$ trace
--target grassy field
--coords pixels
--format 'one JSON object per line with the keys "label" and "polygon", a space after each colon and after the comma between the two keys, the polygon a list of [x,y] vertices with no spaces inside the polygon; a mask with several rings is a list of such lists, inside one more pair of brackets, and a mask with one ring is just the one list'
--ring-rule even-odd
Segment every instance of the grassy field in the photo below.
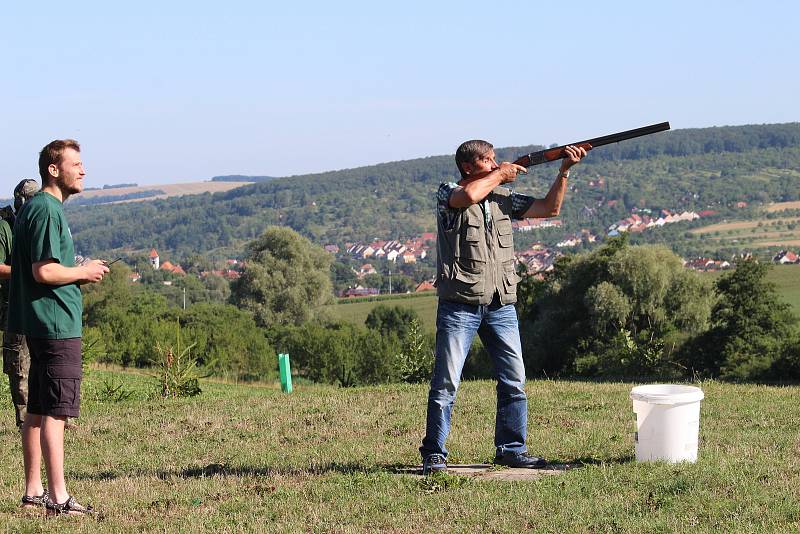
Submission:
{"label": "grassy field", "polygon": [[[391,306],[401,306],[414,308],[422,319],[426,332],[435,332],[435,323],[437,300],[435,294],[428,294],[423,296],[408,299],[394,300],[381,300],[336,304],[326,307],[333,317],[357,324],[363,325],[370,311],[376,306],[381,303]],[[800,266],[792,265],[775,265],[768,275],[768,279],[775,283],[782,298],[793,306],[796,314],[800,317]],[[717,276],[721,273],[713,273],[712,276]]]}
{"label": "grassy field", "polygon": [[418,313],[427,332],[435,332],[435,324],[436,310],[438,299],[433,291],[417,297],[405,299],[381,299],[370,301],[338,303],[327,307],[331,315],[335,318],[349,322],[363,325],[370,312],[376,305],[383,304],[390,306],[400,306],[412,308]]}
{"label": "grassy field", "polygon": [[[800,316],[800,266],[796,265],[773,265],[767,275],[767,280],[775,284],[777,290],[782,300],[790,304],[793,308],[796,315]],[[708,277],[716,278],[724,274],[724,271],[717,271],[703,274]]]}
{"label": "grassy field", "polygon": [[87,199],[110,196],[118,196],[156,190],[163,191],[163,193],[149,197],[138,199],[132,199],[115,202],[117,203],[150,201],[148,200],[160,199],[177,196],[224,192],[246,185],[251,185],[251,182],[215,182],[208,181],[204,182],[199,182],[172,184],[139,186],[131,187],[119,187],[108,189],[96,189],[90,190],[74,195],[74,198],[83,198]]}
{"label": "grassy field", "polygon": [[800,266],[796,265],[775,265],[768,274],[767,279],[775,284],[782,299],[792,305],[796,315],[800,316]]}
{"label": "grassy field", "polygon": [[[800,408],[797,387],[772,387],[705,382],[701,416],[701,442],[697,464],[641,464],[633,461],[634,418],[628,396],[632,384],[555,381],[530,381],[529,446],[554,461],[582,464],[581,468],[530,482],[480,481],[448,475],[424,479],[394,474],[397,466],[417,464],[417,449],[423,431],[426,387],[405,385],[348,389],[301,385],[289,396],[272,387],[252,387],[207,383],[200,398],[168,401],[147,399],[148,377],[94,370],[87,380],[80,428],[68,432],[66,474],[70,491],[103,512],[99,519],[75,518],[47,519],[16,508],[22,489],[20,448],[10,404],[0,425],[0,525],[12,532],[231,532],[516,532],[797,532],[800,527]],[[469,381],[462,386],[449,442],[452,462],[485,462],[493,455],[494,384]],[[96,393],[112,376],[136,394],[124,402],[102,402]]]}

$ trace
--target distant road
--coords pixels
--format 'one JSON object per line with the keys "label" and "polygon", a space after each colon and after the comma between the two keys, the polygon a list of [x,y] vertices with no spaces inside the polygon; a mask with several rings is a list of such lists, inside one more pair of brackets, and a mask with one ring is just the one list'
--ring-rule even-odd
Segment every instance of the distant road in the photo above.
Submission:
{"label": "distant road", "polygon": [[77,195],[73,195],[73,199],[84,198],[86,199],[100,197],[116,197],[136,193],[155,190],[163,191],[165,193],[147,197],[116,201],[113,203],[135,202],[166,198],[170,197],[197,194],[223,192],[228,191],[246,185],[252,185],[252,182],[208,182],[183,183],[160,185],[151,185],[132,187],[111,188],[85,191]]}

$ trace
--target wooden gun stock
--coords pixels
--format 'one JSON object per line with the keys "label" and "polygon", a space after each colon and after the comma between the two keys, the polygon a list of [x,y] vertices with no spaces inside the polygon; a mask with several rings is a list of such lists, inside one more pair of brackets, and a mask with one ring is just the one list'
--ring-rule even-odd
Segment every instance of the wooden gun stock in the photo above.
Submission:
{"label": "wooden gun stock", "polygon": [[[570,145],[582,147],[588,151],[593,148],[634,138],[652,134],[670,129],[669,121],[639,128],[574,143]],[[564,145],[549,149],[524,155],[513,162],[518,165],[528,167],[564,158],[566,154],[563,149],[568,145]]]}

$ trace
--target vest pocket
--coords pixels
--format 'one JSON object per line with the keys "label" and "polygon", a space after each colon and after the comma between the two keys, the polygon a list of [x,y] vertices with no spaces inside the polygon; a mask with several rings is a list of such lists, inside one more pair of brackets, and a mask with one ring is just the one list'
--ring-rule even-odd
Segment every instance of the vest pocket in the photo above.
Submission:
{"label": "vest pocket", "polygon": [[480,219],[472,213],[468,213],[461,230],[461,238],[456,255],[464,258],[477,259],[481,260],[485,258],[482,251],[483,235],[483,230],[481,224]]}
{"label": "vest pocket", "polygon": [[512,224],[510,218],[504,217],[505,218],[498,219],[496,223],[497,228],[499,245],[505,248],[513,246]]}
{"label": "vest pocket", "polygon": [[480,239],[480,228],[478,223],[469,220],[466,227],[465,240],[469,242],[478,242]]}
{"label": "vest pocket", "polygon": [[506,294],[516,294],[517,285],[520,280],[521,282],[521,277],[517,274],[514,261],[504,264],[503,279],[503,285]]}
{"label": "vest pocket", "polygon": [[485,283],[483,269],[483,264],[476,262],[467,263],[462,260],[458,260],[454,265],[454,289],[459,293],[467,295],[483,295]]}

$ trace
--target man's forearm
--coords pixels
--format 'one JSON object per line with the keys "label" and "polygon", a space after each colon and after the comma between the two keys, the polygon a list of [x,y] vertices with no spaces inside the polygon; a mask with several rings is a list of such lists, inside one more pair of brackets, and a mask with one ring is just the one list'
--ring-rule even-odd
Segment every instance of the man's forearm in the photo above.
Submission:
{"label": "man's forearm", "polygon": [[35,280],[41,284],[54,285],[63,285],[83,281],[86,277],[85,269],[81,266],[73,267],[67,267],[54,261],[49,262],[41,262],[33,264],[32,269],[32,273]]}
{"label": "man's forearm", "polygon": [[485,198],[492,190],[503,183],[503,175],[498,171],[493,171],[484,177],[477,179],[466,184],[462,187],[466,196],[470,200],[470,204],[474,204],[479,202]]}
{"label": "man's forearm", "polygon": [[10,279],[11,275],[11,266],[3,264],[0,264],[0,279]]}
{"label": "man's forearm", "polygon": [[567,181],[568,171],[560,171],[556,179],[544,199],[536,199],[523,217],[540,218],[553,217],[559,215],[567,187]]}

